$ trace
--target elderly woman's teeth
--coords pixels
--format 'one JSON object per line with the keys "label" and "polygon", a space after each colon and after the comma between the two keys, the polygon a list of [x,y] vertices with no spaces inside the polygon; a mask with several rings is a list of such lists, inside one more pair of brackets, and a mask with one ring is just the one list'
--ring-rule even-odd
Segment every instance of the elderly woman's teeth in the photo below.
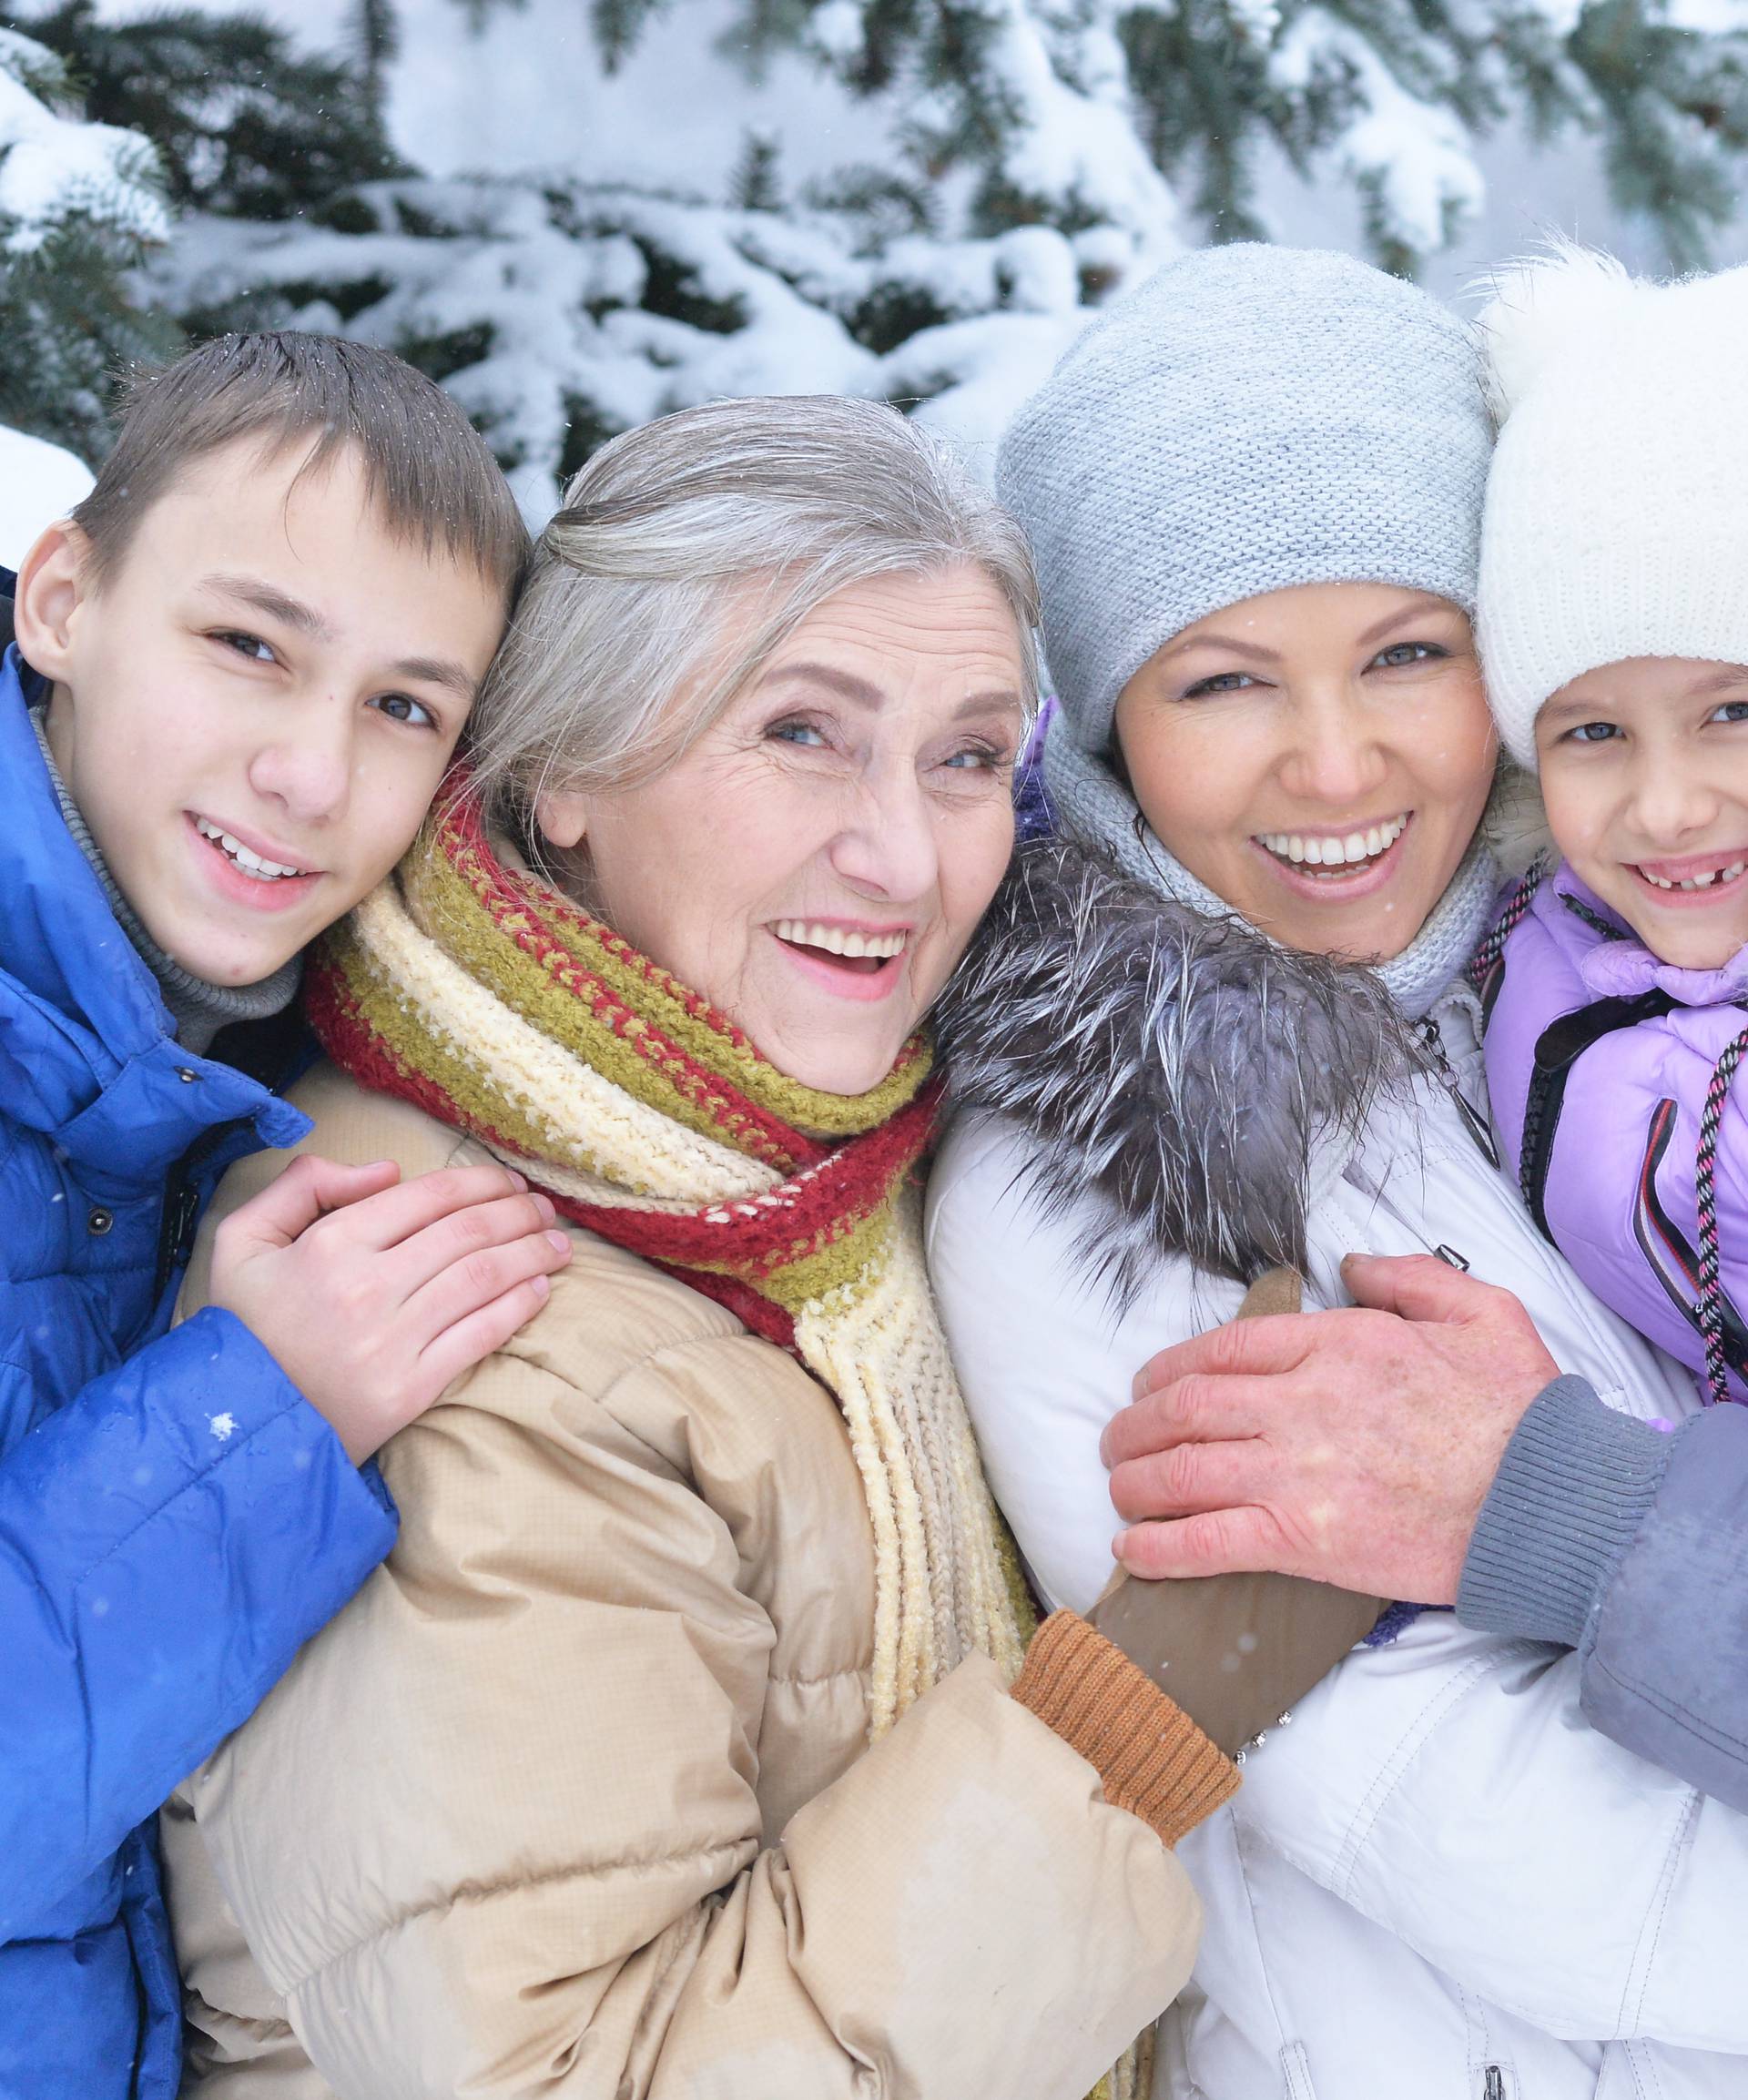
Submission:
{"label": "elderly woman's teeth", "polygon": [[1295,833],[1258,834],[1258,842],[1275,857],[1291,864],[1345,868],[1382,856],[1399,837],[1409,821],[1406,814],[1379,824],[1342,836],[1305,836]]}
{"label": "elderly woman's teeth", "polygon": [[778,938],[793,945],[804,946],[849,959],[889,959],[902,952],[908,936],[903,930],[887,934],[868,933],[795,920],[777,921],[775,929]]}

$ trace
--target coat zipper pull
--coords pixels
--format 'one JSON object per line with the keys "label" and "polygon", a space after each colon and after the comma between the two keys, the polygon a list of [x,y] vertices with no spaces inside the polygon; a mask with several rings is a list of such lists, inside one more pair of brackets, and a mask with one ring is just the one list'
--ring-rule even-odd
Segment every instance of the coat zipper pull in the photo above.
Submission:
{"label": "coat zipper pull", "polygon": [[1499,1169],[1501,1158],[1488,1121],[1464,1094],[1444,1047],[1439,1025],[1434,1016],[1427,1015],[1417,1025],[1441,1079],[1471,1138],[1493,1168]]}
{"label": "coat zipper pull", "polygon": [[1484,2100],[1505,2100],[1505,2087],[1502,2071],[1497,2064],[1485,2066],[1484,2084]]}

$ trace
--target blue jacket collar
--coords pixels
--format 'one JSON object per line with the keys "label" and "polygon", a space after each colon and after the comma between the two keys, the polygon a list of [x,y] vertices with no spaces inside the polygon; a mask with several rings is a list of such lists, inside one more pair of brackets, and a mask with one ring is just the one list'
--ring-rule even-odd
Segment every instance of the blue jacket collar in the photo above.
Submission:
{"label": "blue jacket collar", "polygon": [[0,826],[0,1111],[53,1139],[79,1162],[117,1173],[161,1172],[208,1127],[240,1119],[252,1121],[263,1144],[293,1142],[307,1126],[302,1117],[257,1082],[228,1066],[193,1057],[179,1045],[154,979],[116,921],[94,871],[66,828],[26,710],[41,685],[22,664],[14,646],[0,664],[0,776],[6,784],[6,822]]}

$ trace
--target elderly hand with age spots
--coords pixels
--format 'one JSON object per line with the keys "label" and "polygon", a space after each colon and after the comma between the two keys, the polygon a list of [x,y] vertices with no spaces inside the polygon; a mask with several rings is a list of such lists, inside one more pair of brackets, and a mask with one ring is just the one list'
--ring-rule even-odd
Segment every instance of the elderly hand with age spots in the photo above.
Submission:
{"label": "elderly hand with age spots", "polygon": [[1238,1570],[1270,1570],[1317,1578],[1350,1590],[1430,1604],[1453,1603],[1475,1522],[1513,1430],[1559,1369],[1517,1298],[1428,1257],[1350,1256],[1342,1264],[1354,1307],[1232,1323],[1159,1353],[1136,1375],[1133,1403],[1111,1421],[1101,1442],[1114,1506],[1127,1525],[1113,1546],[1122,1565],[1138,1577],[1198,1577]]}

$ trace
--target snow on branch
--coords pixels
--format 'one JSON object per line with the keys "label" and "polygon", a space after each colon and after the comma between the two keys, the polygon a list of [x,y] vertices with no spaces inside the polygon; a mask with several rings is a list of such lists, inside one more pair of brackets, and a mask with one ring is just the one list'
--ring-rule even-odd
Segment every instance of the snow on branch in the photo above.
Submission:
{"label": "snow on branch", "polygon": [[1374,238],[1387,255],[1410,260],[1444,248],[1483,204],[1484,184],[1467,129],[1448,107],[1411,92],[1385,62],[1375,44],[1318,6],[1306,7],[1286,27],[1270,59],[1269,77],[1279,92],[1302,98],[1319,89],[1345,108],[1319,153],[1358,188],[1365,201]]}
{"label": "snow on branch", "polygon": [[731,394],[829,391],[894,401],[957,436],[987,472],[1000,428],[1092,312],[1086,288],[1103,294],[1146,265],[1142,244],[1106,227],[1072,238],[1044,226],[1021,227],[985,239],[899,238],[869,253],[855,220],[823,211],[747,211],[566,178],[386,180],[351,193],[347,218],[358,230],[193,216],[150,274],[160,297],[193,328],[283,325],[345,332],[396,349],[442,381],[486,432],[532,519],[548,514],[564,481],[605,437],[677,408]]}
{"label": "snow on branch", "polygon": [[38,251],[56,233],[80,223],[142,246],[163,241],[170,229],[168,213],[157,183],[158,159],[149,143],[137,133],[84,121],[56,111],[68,96],[65,70],[56,56],[16,32],[0,28],[0,222],[5,251],[15,257]]}

